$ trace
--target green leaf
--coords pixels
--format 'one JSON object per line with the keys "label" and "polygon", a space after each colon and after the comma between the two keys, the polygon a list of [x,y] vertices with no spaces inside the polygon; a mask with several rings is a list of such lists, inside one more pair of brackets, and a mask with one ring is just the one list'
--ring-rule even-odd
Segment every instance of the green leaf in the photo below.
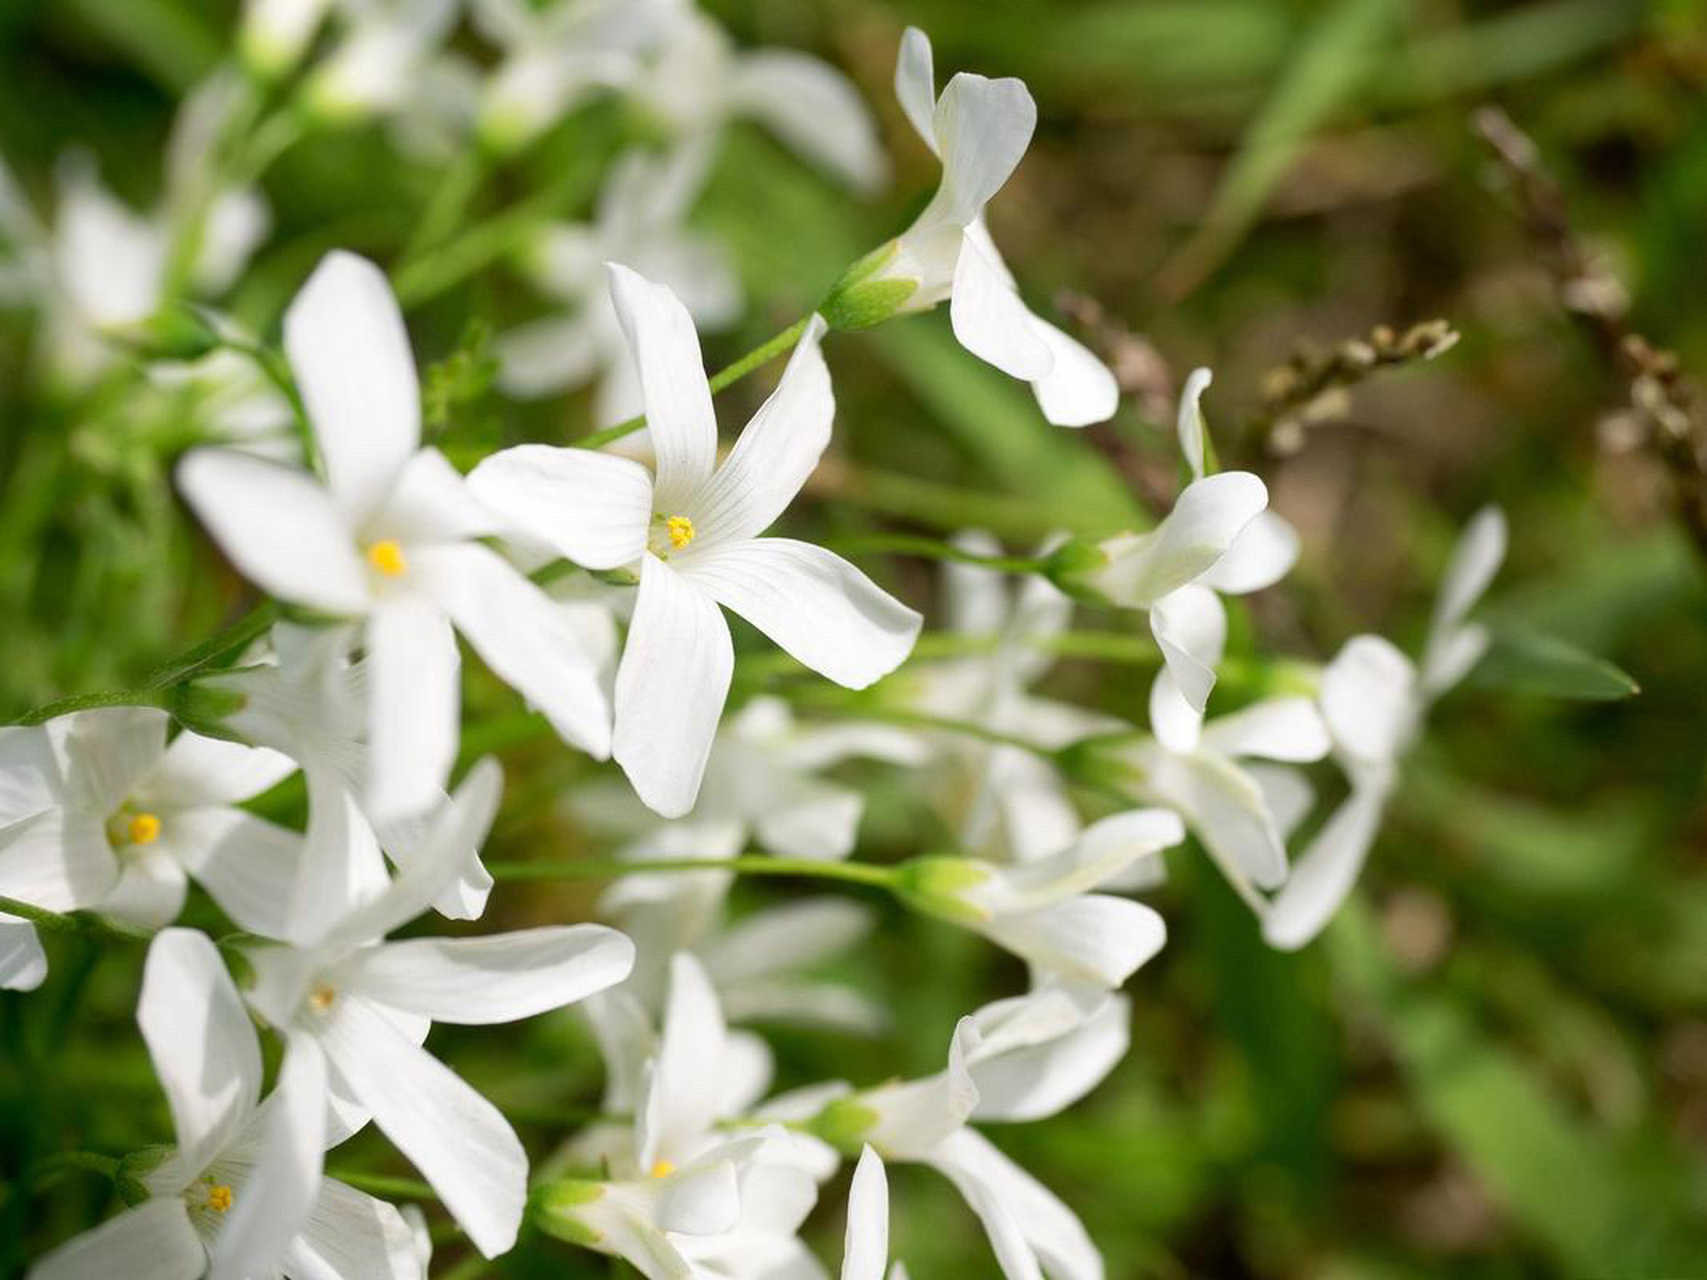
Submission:
{"label": "green leaf", "polygon": [[1497,630],[1491,648],[1470,676],[1470,682],[1478,686],[1573,700],[1610,701],[1625,699],[1639,692],[1638,682],[1613,664],[1553,635],[1525,630]]}

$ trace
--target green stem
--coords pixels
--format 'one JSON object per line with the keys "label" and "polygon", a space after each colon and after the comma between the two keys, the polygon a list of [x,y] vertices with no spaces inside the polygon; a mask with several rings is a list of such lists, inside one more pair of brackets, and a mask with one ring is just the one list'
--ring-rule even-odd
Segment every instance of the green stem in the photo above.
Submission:
{"label": "green stem", "polygon": [[432,1187],[423,1181],[396,1176],[339,1169],[330,1169],[328,1175],[357,1189],[383,1199],[396,1200],[434,1201],[438,1198]]}
{"label": "green stem", "polygon": [[[714,395],[744,378],[796,344],[812,319],[810,315],[798,320],[768,340],[711,376],[709,386]],[[575,442],[576,447],[596,449],[641,429],[646,425],[645,415],[638,415],[617,424],[586,436]]]}
{"label": "green stem", "polygon": [[891,867],[855,862],[821,862],[809,859],[772,857],[768,855],[743,855],[726,859],[669,858],[626,861],[600,860],[579,860],[571,862],[493,863],[486,867],[495,880],[516,882],[561,880],[608,879],[637,874],[692,872],[733,872],[746,875],[812,878],[856,883],[887,889],[893,886],[896,872]]}
{"label": "green stem", "polygon": [[1042,558],[993,555],[969,551],[949,543],[918,535],[898,534],[855,535],[827,541],[823,544],[830,549],[850,554],[869,553],[896,553],[977,566],[1000,572],[1023,574],[1042,573],[1047,563]]}
{"label": "green stem", "polygon": [[985,492],[832,459],[824,462],[808,483],[808,491],[948,532],[978,527],[1015,540],[1039,540],[1059,530],[1082,533],[1095,532],[1097,523],[1075,518],[1077,514],[1008,494]]}
{"label": "green stem", "polygon": [[8,896],[0,896],[0,914],[25,920],[48,932],[75,933],[79,932],[127,941],[147,941],[152,934],[90,915],[55,912]]}
{"label": "green stem", "polygon": [[434,191],[405,246],[402,257],[405,264],[412,264],[445,239],[447,233],[458,223],[478,189],[485,172],[486,153],[478,147],[463,149],[447,171],[440,176]]}
{"label": "green stem", "polygon": [[911,727],[936,730],[978,739],[994,745],[1013,746],[1052,762],[1059,760],[1060,752],[1023,736],[1008,733],[971,721],[936,715],[908,708],[872,703],[853,702],[836,696],[832,691],[798,691],[794,696],[796,704],[812,710],[835,710],[845,712],[850,719],[880,721]]}
{"label": "green stem", "polygon": [[31,1167],[29,1173],[29,1182],[37,1184],[57,1173],[67,1170],[85,1170],[110,1180],[117,1177],[120,1167],[119,1159],[97,1153],[84,1151],[68,1151],[46,1156]]}

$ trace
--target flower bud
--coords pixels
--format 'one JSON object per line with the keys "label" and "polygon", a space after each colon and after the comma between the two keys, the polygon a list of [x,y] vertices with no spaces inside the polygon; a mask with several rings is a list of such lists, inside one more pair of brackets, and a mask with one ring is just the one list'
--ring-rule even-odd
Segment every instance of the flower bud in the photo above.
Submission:
{"label": "flower bud", "polygon": [[875,326],[902,312],[917,290],[919,282],[914,279],[885,275],[882,271],[894,261],[898,250],[898,241],[890,241],[865,256],[848,269],[832,288],[819,310],[829,328],[836,331],[853,331]]}
{"label": "flower bud", "polygon": [[596,1247],[602,1233],[582,1219],[580,1211],[604,1197],[605,1187],[599,1182],[570,1178],[542,1185],[531,1197],[530,1215],[534,1223],[547,1234],[581,1247]]}
{"label": "flower bud", "polygon": [[971,897],[971,891],[989,880],[989,870],[973,860],[947,855],[928,855],[909,860],[896,868],[894,892],[915,909],[954,923],[975,925],[984,922],[988,913]]}

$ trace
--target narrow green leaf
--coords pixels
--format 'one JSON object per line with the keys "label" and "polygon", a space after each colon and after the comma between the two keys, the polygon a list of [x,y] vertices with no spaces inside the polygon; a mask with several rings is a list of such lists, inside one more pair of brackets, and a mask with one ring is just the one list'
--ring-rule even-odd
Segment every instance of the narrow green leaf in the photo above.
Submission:
{"label": "narrow green leaf", "polygon": [[1573,700],[1612,701],[1629,697],[1639,692],[1638,682],[1613,664],[1555,636],[1533,631],[1502,629],[1495,632],[1491,649],[1471,674],[1470,681],[1478,686]]}

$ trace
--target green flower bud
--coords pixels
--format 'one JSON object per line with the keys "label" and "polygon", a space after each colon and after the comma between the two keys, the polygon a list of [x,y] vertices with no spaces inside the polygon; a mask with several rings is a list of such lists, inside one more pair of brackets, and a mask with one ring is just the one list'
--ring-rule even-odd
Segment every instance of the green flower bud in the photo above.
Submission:
{"label": "green flower bud", "polygon": [[531,1197],[530,1215],[534,1223],[547,1234],[581,1247],[596,1247],[601,1239],[601,1233],[581,1219],[578,1210],[599,1200],[606,1192],[602,1183],[580,1179],[564,1179],[540,1186]]}
{"label": "green flower bud", "polygon": [[984,882],[990,874],[984,867],[969,859],[944,855],[927,855],[909,860],[896,868],[895,891],[900,898],[915,909],[954,923],[975,925],[983,922],[986,914],[966,898],[966,891]]}

